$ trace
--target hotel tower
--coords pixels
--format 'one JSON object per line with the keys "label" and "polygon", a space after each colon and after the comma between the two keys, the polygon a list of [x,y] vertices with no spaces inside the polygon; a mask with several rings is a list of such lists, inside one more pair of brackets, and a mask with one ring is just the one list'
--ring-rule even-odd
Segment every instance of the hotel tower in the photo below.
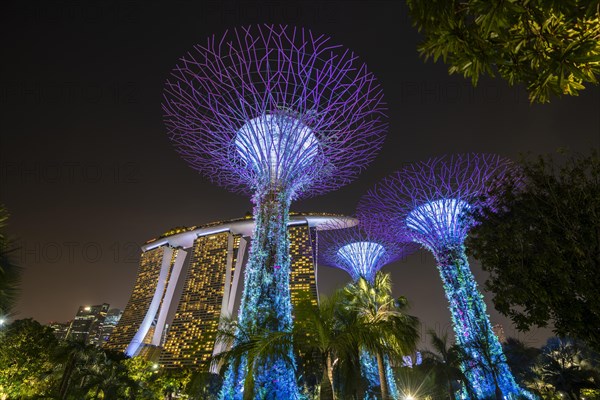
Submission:
{"label": "hotel tower", "polygon": [[[208,358],[222,350],[214,345],[220,317],[237,315],[243,284],[243,274],[254,224],[253,218],[247,218],[208,224],[196,227],[175,229],[147,242],[142,248],[138,273],[130,298],[119,322],[105,347],[122,351],[130,356],[141,355],[157,360],[166,368],[185,367],[205,368]],[[290,239],[291,270],[290,283],[292,303],[297,302],[299,292],[308,291],[316,303],[318,297],[316,277],[317,228],[324,226],[334,218],[346,218],[329,214],[305,214],[291,213],[288,228]],[[170,310],[177,307],[171,325],[167,325]],[[175,294],[181,291],[181,296],[177,300]],[[187,256],[190,260],[184,265]]]}

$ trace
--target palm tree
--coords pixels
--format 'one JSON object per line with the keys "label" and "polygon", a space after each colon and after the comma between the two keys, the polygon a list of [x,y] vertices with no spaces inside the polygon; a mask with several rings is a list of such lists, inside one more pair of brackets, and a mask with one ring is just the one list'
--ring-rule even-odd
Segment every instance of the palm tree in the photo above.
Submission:
{"label": "palm tree", "polygon": [[527,385],[527,383],[534,379],[534,374],[532,370],[534,363],[541,352],[541,349],[528,346],[523,341],[510,337],[503,343],[503,351],[506,357],[509,366],[518,384],[523,387]]}
{"label": "palm tree", "polygon": [[358,324],[355,313],[350,313],[342,304],[343,299],[342,292],[338,291],[328,298],[322,295],[319,305],[314,304],[309,295],[301,296],[294,310],[295,320],[293,332],[270,331],[265,329],[252,332],[239,331],[239,336],[236,337],[237,323],[229,319],[223,319],[220,324],[221,328],[217,331],[217,342],[230,349],[213,357],[210,363],[214,366],[221,366],[221,372],[228,363],[238,367],[245,354],[247,358],[246,374],[244,384],[244,393],[253,394],[255,369],[264,360],[279,358],[286,360],[291,368],[296,367],[288,355],[288,349],[293,346],[296,353],[304,356],[299,360],[307,364],[309,360],[315,360],[322,371],[320,394],[321,398],[339,399],[338,386],[335,377],[335,371],[343,370],[345,378],[358,368],[358,340],[356,335]]}
{"label": "palm tree", "polygon": [[570,338],[550,338],[547,343],[533,368],[539,381],[535,386],[544,390],[550,388],[569,399],[580,400],[582,389],[600,389],[600,356],[584,343]]}
{"label": "palm tree", "polygon": [[360,328],[357,332],[361,337],[360,344],[362,348],[376,357],[378,368],[382,400],[390,399],[389,383],[386,374],[386,357],[400,359],[402,355],[409,354],[415,350],[419,337],[418,329],[419,323],[417,318],[406,314],[408,303],[404,297],[394,298],[392,294],[391,278],[389,274],[378,273],[372,283],[363,278],[346,286],[345,291],[349,308],[356,312],[361,324]]}
{"label": "palm tree", "polygon": [[[250,397],[253,392],[255,369],[266,360],[279,358],[289,362],[289,368],[296,367],[288,355],[288,349],[293,346],[297,354],[302,354],[305,362],[309,358],[318,360],[322,372],[320,391],[321,398],[339,399],[343,394],[360,390],[359,361],[359,348],[376,355],[384,399],[388,398],[386,374],[387,357],[395,357],[412,352],[418,340],[418,320],[414,317],[406,315],[407,303],[405,298],[396,299],[391,296],[391,283],[389,275],[376,276],[374,286],[363,280],[334,293],[330,298],[322,296],[317,306],[307,295],[297,303],[294,310],[295,322],[292,332],[272,331],[258,328],[253,332],[246,332],[239,328],[235,322],[227,319],[222,320],[216,341],[231,349],[212,357],[212,366],[230,364],[238,368],[245,354],[247,363],[244,390]],[[344,376],[344,385],[335,377]]]}
{"label": "palm tree", "polygon": [[88,361],[80,371],[80,378],[81,380],[79,385],[80,393],[85,394],[86,398],[110,400],[135,399],[139,383],[134,381],[129,375],[127,367],[123,362],[126,358],[123,354],[111,351],[107,351],[94,347],[90,354]]}
{"label": "palm tree", "polygon": [[171,400],[185,389],[191,378],[191,371],[184,369],[167,369],[162,371],[155,383],[166,400]]}
{"label": "palm tree", "polygon": [[321,372],[319,391],[320,398],[336,400],[340,398],[338,391],[342,390],[351,391],[356,388],[355,379],[348,379],[344,386],[335,379],[339,372],[347,379],[358,367],[358,323],[355,313],[350,312],[343,302],[345,298],[341,290],[329,297],[321,296],[321,300],[317,306],[309,295],[301,296],[294,310],[295,321],[293,331],[287,332],[258,329],[254,332],[239,331],[239,337],[235,335],[239,325],[230,319],[222,319],[217,335],[217,342],[230,349],[214,356],[211,360],[211,366],[220,366],[222,372],[227,364],[234,364],[237,368],[246,355],[247,371],[244,382],[244,393],[253,394],[255,368],[266,360],[279,358],[288,361],[290,368],[296,368],[288,354],[288,349],[293,346],[295,353],[301,355],[298,359],[303,365],[305,372],[309,371],[311,362],[317,364],[316,369]]}
{"label": "palm tree", "polygon": [[481,333],[475,339],[463,344],[458,349],[463,361],[463,366],[467,371],[472,368],[477,368],[493,379],[496,400],[503,400],[504,398],[500,385],[500,381],[504,368],[504,364],[508,364],[503,351],[497,352],[493,344],[496,339],[495,335],[490,325],[485,323],[480,325]]}
{"label": "palm tree", "polygon": [[[321,398],[329,397],[335,400],[339,398],[334,370],[344,370],[345,377],[350,381],[352,371],[357,371],[358,359],[358,321],[355,313],[350,312],[345,305],[345,296],[342,290],[338,290],[329,297],[321,296],[319,304],[315,305],[308,296],[302,297],[294,309],[295,320],[294,331],[294,342],[300,353],[313,355],[315,359],[320,360],[320,366],[323,372],[323,377],[321,381]],[[330,390],[332,395],[328,396]],[[327,385],[323,385],[324,381]]]}
{"label": "palm tree", "polygon": [[199,371],[195,371],[191,373],[190,379],[185,392],[189,397],[190,399],[197,400],[218,400],[218,394],[222,385],[222,380],[220,376],[214,373]]}
{"label": "palm tree", "polygon": [[0,204],[0,319],[10,315],[16,301],[19,291],[21,268],[15,264],[10,254],[16,250],[12,247],[11,242],[3,235],[2,230],[6,225],[9,215],[4,206]]}
{"label": "palm tree", "polygon": [[447,393],[448,399],[452,400],[456,398],[455,392],[459,382],[462,382],[469,397],[473,399],[475,398],[469,385],[468,381],[461,368],[461,364],[463,359],[461,350],[457,345],[449,346],[447,332],[440,336],[433,330],[429,329],[428,333],[433,351],[423,351],[423,367],[433,372],[436,382],[439,386],[444,387]]}
{"label": "palm tree", "polygon": [[62,375],[58,391],[58,395],[61,400],[67,399],[74,375],[88,362],[94,349],[93,346],[85,344],[83,341],[76,341],[68,340],[62,342],[58,347],[54,358],[59,362],[59,366],[65,365],[62,369]]}
{"label": "palm tree", "polygon": [[[259,373],[259,368],[270,360],[278,359],[284,361],[288,368],[296,369],[294,361],[289,355],[289,350],[293,345],[293,333],[289,331],[273,331],[269,329],[256,327],[253,331],[246,330],[234,320],[223,318],[220,324],[221,328],[217,331],[216,342],[229,349],[218,354],[211,358],[211,366],[220,366],[221,372],[229,363],[234,366],[233,370],[239,370],[244,361],[245,377],[243,391],[245,400],[252,400],[254,391],[255,376]],[[266,326],[272,325],[272,317],[265,318]]]}

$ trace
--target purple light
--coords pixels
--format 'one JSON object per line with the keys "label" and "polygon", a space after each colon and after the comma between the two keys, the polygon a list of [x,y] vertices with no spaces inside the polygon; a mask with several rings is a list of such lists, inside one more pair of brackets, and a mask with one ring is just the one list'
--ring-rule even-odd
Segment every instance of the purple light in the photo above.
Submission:
{"label": "purple light", "polygon": [[514,173],[516,169],[510,161],[494,155],[482,154],[465,154],[437,158],[409,165],[378,184],[361,199],[358,211],[362,218],[370,218],[381,226],[390,226],[403,239],[409,239],[429,249],[435,257],[450,309],[457,342],[468,356],[461,366],[477,398],[494,398],[499,390],[506,399],[514,399],[521,395],[529,395],[518,387],[508,367],[498,339],[494,334],[486,311],[486,307],[470,269],[463,242],[474,222],[467,211],[476,211],[480,206],[494,204],[493,190],[497,184]]}
{"label": "purple light", "polygon": [[319,258],[323,264],[343,269],[350,274],[353,280],[357,280],[361,277],[372,283],[377,272],[384,266],[406,256],[416,250],[416,246],[409,243],[402,243],[389,238],[389,233],[386,228],[380,229],[366,220],[361,220],[358,225],[348,227],[347,222],[335,220],[325,226],[319,234],[319,247],[320,251]]}
{"label": "purple light", "polygon": [[461,242],[466,238],[459,235],[465,234],[464,223],[461,219],[470,208],[469,204],[464,201],[457,199],[439,199],[421,205],[409,212],[406,218],[406,227],[413,230],[419,234],[433,239],[437,242],[446,242],[457,241]]}
{"label": "purple light", "polygon": [[377,266],[379,260],[385,256],[386,251],[383,245],[375,242],[360,241],[347,244],[338,249],[338,257],[345,265],[354,267],[360,276],[368,276]]}
{"label": "purple light", "polygon": [[[352,181],[373,159],[381,147],[387,127],[383,94],[375,78],[352,52],[332,43],[328,37],[314,34],[308,30],[280,25],[261,25],[230,30],[221,37],[213,36],[180,59],[165,86],[163,107],[165,124],[170,138],[177,150],[190,166],[220,185],[252,196],[256,224],[246,270],[238,323],[247,332],[258,329],[289,331],[292,325],[289,279],[290,269],[287,224],[291,200],[333,190]],[[298,395],[293,365],[281,358],[261,364],[254,386],[274,398],[297,399]],[[244,360],[238,369],[228,368],[221,397],[236,400],[242,398],[243,380],[246,370]],[[289,359],[294,364],[290,348]]]}
{"label": "purple light", "polygon": [[493,204],[494,200],[492,193],[498,183],[516,171],[514,165],[508,160],[495,155],[471,153],[439,157],[409,165],[380,182],[362,198],[359,207],[359,214],[372,219],[380,224],[391,226],[398,236],[415,241],[432,250],[462,243],[472,225],[472,220],[468,218],[466,211],[476,211],[480,206]]}
{"label": "purple light", "polygon": [[273,181],[271,174],[292,191],[294,198],[327,192],[349,183],[371,162],[382,145],[387,125],[382,90],[373,75],[354,53],[334,44],[328,36],[314,34],[307,29],[276,25],[261,25],[231,30],[221,37],[211,36],[205,44],[196,46],[180,59],[165,87],[163,104],[164,118],[170,137],[178,151],[189,164],[214,182],[234,190],[250,194]]}
{"label": "purple light", "polygon": [[[318,237],[319,249],[319,258],[324,264],[339,268],[349,273],[353,281],[358,281],[361,277],[373,285],[377,272],[384,266],[407,255],[416,250],[416,246],[410,243],[402,243],[390,238],[389,226],[385,227],[373,224],[371,220],[361,219],[357,225],[349,224],[347,220],[335,220],[324,226]],[[373,393],[380,384],[378,373],[378,367],[374,356],[361,350],[360,360],[361,368],[361,374],[369,383],[365,398],[374,398]],[[385,366],[389,390],[392,394],[398,392],[389,363],[385,360]]]}
{"label": "purple light", "polygon": [[[276,115],[267,114],[253,119],[244,125],[237,133],[235,139],[235,144],[238,153],[245,163],[258,174],[266,173],[267,178],[264,183],[281,186],[287,180],[303,180],[304,175],[308,176],[312,168],[312,163],[318,155],[319,149],[319,143],[312,130],[297,119],[285,115],[275,114]],[[290,161],[285,160],[290,154]]]}

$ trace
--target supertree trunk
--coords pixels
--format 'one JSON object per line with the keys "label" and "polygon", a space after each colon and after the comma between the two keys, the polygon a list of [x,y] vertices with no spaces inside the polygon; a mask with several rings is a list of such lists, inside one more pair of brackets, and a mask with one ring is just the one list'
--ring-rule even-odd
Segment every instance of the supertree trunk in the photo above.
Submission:
{"label": "supertree trunk", "polygon": [[486,311],[486,307],[470,269],[463,245],[456,245],[436,252],[438,267],[443,283],[451,314],[457,343],[464,351],[464,359],[461,368],[472,386],[478,399],[497,398],[500,392],[501,398],[516,399],[521,393],[509,369],[499,341],[493,330]]}
{"label": "supertree trunk", "polygon": [[245,328],[265,327],[270,330],[290,330],[292,326],[289,284],[290,267],[289,242],[287,227],[289,217],[290,197],[288,193],[282,190],[270,189],[258,194],[254,198],[255,206],[254,211],[255,225],[245,275],[245,282],[239,317],[240,324]]}
{"label": "supertree trunk", "polygon": [[[290,270],[289,241],[287,227],[290,202],[290,196],[286,191],[271,188],[257,194],[253,199],[255,204],[254,217],[256,222],[252,239],[248,262],[246,267],[243,293],[239,316],[240,331],[250,334],[268,331],[291,331],[292,327],[289,281]],[[254,360],[254,365],[249,368],[247,359],[242,361],[236,371],[229,370],[224,384],[223,399],[297,399],[298,393],[294,372],[292,348],[288,348],[290,362],[280,358]],[[243,379],[248,371],[254,372],[254,397],[243,396]],[[245,339],[238,336],[236,345]]]}
{"label": "supertree trunk", "polygon": [[382,382],[381,378],[384,377],[384,384],[388,394],[388,397],[392,399],[398,399],[400,398],[393,371],[388,357],[383,355],[382,362],[383,369],[381,371],[377,357],[365,350],[360,350],[360,362],[361,374],[367,382],[368,386],[364,396],[362,400],[370,400],[377,399],[376,392],[382,388],[381,382]]}

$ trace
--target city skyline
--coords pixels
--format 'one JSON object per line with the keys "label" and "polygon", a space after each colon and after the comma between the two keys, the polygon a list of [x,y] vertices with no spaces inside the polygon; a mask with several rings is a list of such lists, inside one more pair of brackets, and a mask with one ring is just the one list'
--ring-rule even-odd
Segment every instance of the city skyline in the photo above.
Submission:
{"label": "city skyline", "polygon": [[[350,2],[344,9],[332,2],[291,5],[270,2],[259,6],[208,3],[193,10],[191,4],[182,3],[167,16],[155,5],[90,10],[64,5],[47,5],[56,9],[36,12],[12,3],[5,29],[23,30],[9,51],[13,64],[3,66],[4,129],[0,140],[1,184],[0,199],[12,215],[6,230],[22,246],[16,257],[24,269],[21,298],[16,308],[16,318],[33,317],[43,322],[69,320],[80,305],[108,303],[123,310],[135,278],[142,242],[171,228],[234,218],[251,209],[249,200],[212,185],[185,165],[170,146],[162,125],[160,106],[162,86],[175,59],[211,33],[267,19],[302,26],[330,35],[362,56],[381,80],[389,107],[390,132],[379,157],[353,184],[327,195],[298,202],[291,210],[352,214],[359,199],[376,181],[409,163],[445,153],[478,151],[493,152],[515,159],[520,152],[547,153],[564,146],[578,152],[600,144],[599,88],[590,86],[578,97],[560,97],[545,105],[529,105],[524,90],[508,87],[503,81],[484,78],[476,89],[460,76],[448,76],[445,65],[424,62],[415,51],[419,36],[407,18],[405,6],[372,1],[369,7]],[[449,326],[449,318],[432,257],[422,251],[383,269],[393,273],[396,293],[406,295],[413,306],[411,313],[430,325]],[[350,280],[342,271],[320,268],[319,282],[326,293]],[[491,310],[493,323],[503,323],[508,337],[513,333],[509,321]],[[476,262],[472,267],[480,286],[484,275]],[[361,20],[364,27],[357,29],[347,22]],[[181,23],[182,16],[189,14],[189,24]],[[432,288],[426,297],[423,287]]]}

